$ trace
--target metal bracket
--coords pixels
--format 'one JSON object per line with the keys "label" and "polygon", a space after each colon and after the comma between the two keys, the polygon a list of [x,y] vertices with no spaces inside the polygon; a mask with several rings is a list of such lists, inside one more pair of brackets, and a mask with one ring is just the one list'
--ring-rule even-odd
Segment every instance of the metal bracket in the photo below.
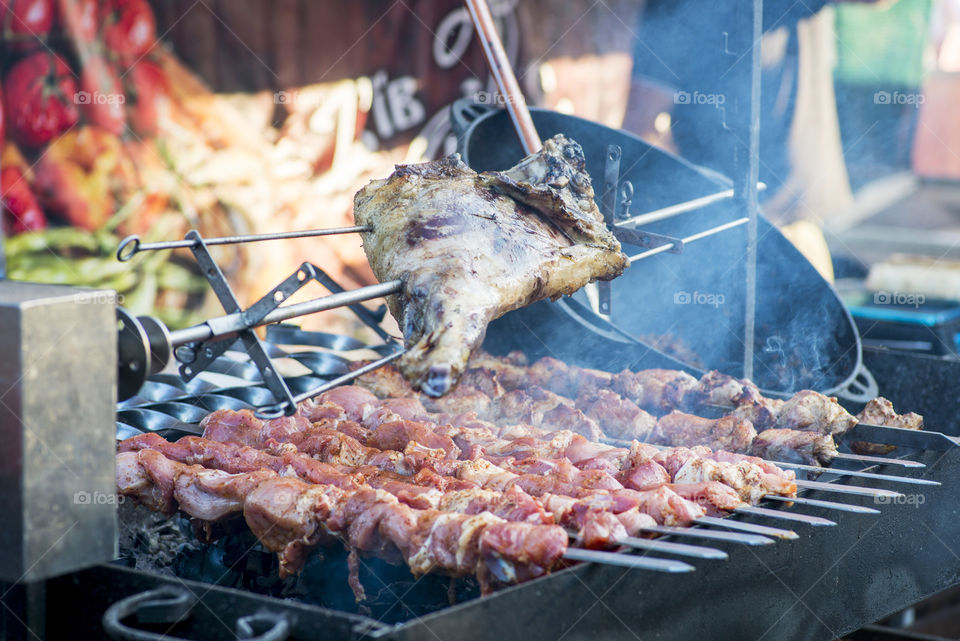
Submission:
{"label": "metal bracket", "polygon": [[[284,414],[291,415],[296,412],[296,402],[282,377],[277,373],[269,356],[252,327],[290,295],[315,276],[313,266],[305,262],[298,271],[289,277],[246,311],[242,310],[222,271],[213,259],[205,242],[197,231],[191,230],[185,237],[193,243],[191,251],[227,314],[241,313],[248,327],[238,333],[245,350],[259,370],[264,383],[278,401],[284,405]],[[183,363],[179,369],[181,376],[186,380],[190,380],[225,351],[234,342],[230,338],[207,344],[201,343],[191,344],[189,350],[177,350],[177,358],[193,356],[192,361]]]}
{"label": "metal bracket", "polygon": [[[609,144],[605,156],[603,195],[601,199],[601,211],[605,223],[615,234],[615,224],[617,204],[618,186],[622,153],[621,147],[615,144]],[[610,315],[612,310],[612,283],[608,281],[599,281],[598,286],[598,310],[600,314]]]}
{"label": "metal bracket", "polygon": [[616,226],[613,231],[616,238],[622,242],[645,248],[654,248],[669,244],[672,245],[666,252],[677,254],[682,253],[684,247],[684,243],[683,239],[662,234],[631,229],[620,226]]}
{"label": "metal bracket", "polygon": [[[382,328],[380,324],[386,313],[386,306],[382,305],[374,312],[360,304],[347,305],[361,321],[377,334],[380,338],[386,342],[392,342],[393,337]],[[313,266],[315,271],[314,278],[331,292],[335,294],[347,291],[324,271],[320,267]]]}

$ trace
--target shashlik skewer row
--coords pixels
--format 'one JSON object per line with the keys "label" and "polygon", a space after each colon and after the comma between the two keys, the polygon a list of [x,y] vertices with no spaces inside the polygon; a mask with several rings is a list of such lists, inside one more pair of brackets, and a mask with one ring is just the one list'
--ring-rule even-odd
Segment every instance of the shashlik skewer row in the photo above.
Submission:
{"label": "shashlik skewer row", "polygon": [[[655,448],[636,443],[630,451],[588,442],[581,436],[564,431],[551,433],[524,426],[508,427],[500,433],[521,431],[522,437],[508,440],[497,435],[495,426],[476,422],[463,427],[443,426],[428,422],[405,419],[383,406],[375,409],[375,398],[360,404],[364,391],[356,388],[339,388],[320,396],[320,404],[306,410],[315,419],[320,413],[328,416],[316,425],[307,418],[274,420],[262,425],[253,415],[222,410],[209,415],[202,423],[205,435],[216,440],[228,440],[253,445],[272,439],[296,443],[310,454],[326,446],[331,430],[358,436],[369,446],[386,450],[404,451],[412,442],[443,450],[449,459],[467,451],[470,459],[484,458],[492,464],[467,468],[459,464],[460,471],[451,474],[490,484],[498,477],[504,482],[515,482],[500,466],[505,466],[508,472],[537,473],[529,481],[534,487],[551,476],[565,484],[615,490],[625,487],[643,491],[673,481],[677,483],[698,483],[720,481],[734,489],[745,502],[753,504],[765,493],[795,495],[794,474],[757,459],[701,449],[683,460],[691,463],[671,476],[654,458],[662,454]],[[352,421],[329,418],[339,410],[336,399],[350,408],[342,414],[358,418],[365,411],[364,427]],[[453,464],[431,461],[436,472]],[[353,442],[348,445],[349,450],[362,451],[361,444]],[[338,439],[338,452],[344,449],[343,439]],[[701,462],[704,456],[715,460]],[[318,437],[310,441],[310,433]]]}
{"label": "shashlik skewer row", "polygon": [[[481,446],[484,454],[490,459],[488,449],[503,457],[527,458],[531,457],[552,458],[567,457],[583,469],[605,469],[630,488],[639,489],[656,486],[669,480],[656,461],[644,460],[638,464],[634,456],[629,469],[621,471],[629,451],[588,442],[582,436],[563,431],[554,432],[523,425],[497,427],[493,424],[475,420],[470,414],[463,424],[464,428],[432,425],[432,429],[443,436],[452,438],[455,443],[447,442],[446,451],[460,447],[465,451]],[[328,416],[331,404],[340,412],[337,402],[350,407],[350,416],[363,421],[365,427],[377,428],[385,422],[394,428],[402,427],[399,434],[394,431],[393,438],[401,437],[401,441],[390,443],[389,448],[402,449],[411,438],[409,430],[416,426],[422,429],[430,424],[422,418],[428,415],[418,401],[412,398],[379,400],[363,389],[355,386],[344,386],[323,394],[318,403],[302,408],[307,414]],[[754,491],[741,478],[759,477],[761,483],[779,492],[785,481],[791,489],[786,493],[792,496],[794,483],[803,485],[806,481],[794,482],[795,475],[759,458],[722,451],[716,453],[700,448],[698,455],[716,459],[726,467],[733,465],[746,466],[749,470],[737,470],[731,476],[729,468],[722,474],[711,464],[709,469],[717,479],[739,490],[748,502],[755,503],[758,497],[748,494]],[[862,488],[859,492],[869,496],[897,494],[885,490]],[[404,413],[407,418],[424,420],[426,424],[396,420],[402,418],[392,410]],[[845,504],[831,504],[834,510],[855,511]],[[500,436],[520,437],[512,441],[498,440],[494,434],[499,430]],[[807,520],[816,525],[833,524],[824,519]],[[903,480],[898,477],[883,476],[881,480]],[[744,474],[757,465],[760,469]],[[748,511],[749,507],[742,506],[739,511]],[[795,516],[795,520],[803,520],[803,516]],[[816,488],[823,489],[823,484],[817,484]]]}
{"label": "shashlik skewer row", "polygon": [[[689,410],[717,407],[733,411],[734,415],[751,421],[757,430],[786,429],[817,432],[826,435],[843,434],[860,421],[911,429],[922,429],[922,417],[913,413],[898,415],[886,399],[873,399],[856,418],[851,416],[835,399],[811,390],[802,390],[786,400],[764,397],[757,386],[751,382],[712,371],[697,379],[682,371],[655,369],[633,372],[626,370],[617,374],[568,365],[556,359],[545,357],[528,366],[522,354],[514,353],[498,358],[481,352],[474,355],[463,381],[468,387],[479,379],[493,378],[501,393],[541,388],[574,400],[611,392],[658,416],[674,410]],[[397,372],[390,369],[372,373],[359,380],[359,384],[370,387],[378,396],[407,396],[411,391]],[[858,451],[884,453],[890,449],[859,447]],[[494,397],[497,389],[488,384],[483,390]],[[460,392],[460,396],[471,396],[466,392]]]}
{"label": "shashlik skewer row", "polygon": [[[633,451],[588,441],[585,437],[563,430],[554,431],[522,424],[500,426],[476,419],[470,414],[452,418],[454,425],[434,423],[432,419],[445,421],[450,417],[429,415],[415,398],[380,400],[358,386],[345,386],[327,392],[311,405],[302,407],[303,415],[310,421],[320,418],[334,419],[337,425],[344,425],[336,408],[343,408],[343,417],[362,422],[362,427],[373,431],[363,433],[361,439],[374,440],[369,444],[402,450],[411,439],[426,443],[431,432],[449,440],[433,442],[449,452],[458,447],[463,453],[480,447],[483,455],[498,463],[497,458],[568,458],[574,465],[585,470],[603,470],[615,475],[626,487],[641,490],[660,485],[670,480],[659,467],[650,461],[656,454],[655,448],[638,444],[633,448],[643,455],[640,461]],[[746,476],[770,493],[793,495],[795,474],[778,468],[756,457],[725,455],[718,463],[751,467]],[[759,488],[746,485],[729,477],[703,480],[722,480],[735,489],[749,503],[756,503]],[[701,450],[700,454],[715,455],[707,450]],[[629,462],[629,470],[624,469]]]}
{"label": "shashlik skewer row", "polygon": [[475,484],[430,473],[404,480],[396,479],[393,474],[378,475],[379,470],[364,466],[362,472],[347,473],[335,471],[334,467],[287,446],[281,457],[247,446],[196,437],[184,437],[175,442],[170,442],[155,434],[142,434],[120,442],[120,453],[150,449],[180,463],[197,464],[231,473],[248,473],[261,469],[268,469],[277,473],[295,476],[307,482],[320,482],[344,489],[357,489],[367,486],[392,494],[402,503],[414,508],[473,514],[487,512],[509,521],[543,524],[559,524],[574,531],[574,536],[583,547],[604,548],[633,543],[629,537],[658,522],[634,506],[614,514],[612,504],[602,492],[596,492],[582,499],[546,493],[534,499],[517,484],[498,491],[483,488]]}
{"label": "shashlik skewer row", "polygon": [[[626,371],[614,376],[604,372],[569,367],[554,359],[543,358],[528,369],[536,373],[534,378],[553,390],[536,385],[507,390],[498,380],[499,374],[488,368],[475,368],[467,371],[457,389],[442,399],[420,398],[429,410],[460,412],[475,411],[479,417],[500,424],[521,423],[574,430],[592,440],[599,440],[604,434],[610,437],[645,441],[658,437],[664,443],[678,445],[698,445],[789,460],[827,463],[838,454],[832,436],[816,432],[778,428],[759,437],[749,420],[733,414],[717,419],[704,419],[677,412],[658,419],[618,392],[631,394],[634,399],[650,408],[654,398],[664,395],[683,398],[678,392],[672,392],[665,370],[647,370],[636,375],[653,374],[649,377],[658,387],[643,391],[642,385],[621,383],[615,391],[600,384],[637,376]],[[411,394],[403,398],[417,399],[399,372],[387,366],[360,378],[358,382],[379,396],[390,394]],[[571,390],[568,381],[574,370],[587,373],[589,382],[574,401],[557,393]],[[510,385],[519,383],[520,377],[515,375],[507,379]],[[673,432],[679,432],[677,441],[668,440]]]}
{"label": "shashlik skewer row", "polygon": [[[505,388],[540,385],[556,393],[575,398],[604,389],[611,390],[642,408],[659,416],[674,410],[693,409],[709,406],[732,409],[735,415],[750,420],[758,431],[774,428],[819,432],[825,434],[842,434],[858,422],[832,398],[811,390],[801,390],[786,401],[764,397],[757,386],[750,382],[712,371],[698,379],[680,370],[651,369],[634,372],[626,370],[616,374],[568,365],[556,359],[545,357],[525,368],[482,354],[476,361],[480,367],[497,368],[498,377],[506,381]],[[526,370],[526,376],[521,376],[517,369]],[[517,363],[520,357],[515,355],[511,359]]]}
{"label": "shashlik skewer row", "polygon": [[[587,442],[582,436],[563,431],[553,432],[528,426],[518,425],[500,428],[500,435],[519,436],[523,438],[505,444],[507,449],[498,451],[499,455],[524,457],[537,456],[549,458],[568,457],[583,468],[596,469],[598,460],[601,467],[622,465],[628,451]],[[384,405],[377,407],[377,400],[362,389],[354,386],[348,386],[329,391],[311,411],[317,412],[332,399],[351,407],[351,417],[363,420],[366,426],[377,428],[381,423],[401,418],[392,413],[392,408],[402,412],[412,419],[428,415],[416,399],[388,399],[380,402]],[[702,448],[698,453],[725,465],[760,466],[760,479],[791,482],[795,475],[757,457],[725,452],[712,453]],[[432,426],[438,432],[451,437],[465,451],[478,445],[490,448],[492,435],[498,428],[492,424],[470,419],[464,424],[468,429]],[[657,463],[652,461],[629,471],[631,475],[640,473],[641,483],[645,480],[651,487],[666,481],[649,475],[651,465],[658,469]],[[727,474],[721,474],[715,477],[740,490],[748,489],[739,481],[730,481],[729,469]],[[896,495],[886,490],[863,488],[857,491],[865,495]],[[860,511],[842,503],[822,502],[827,506],[844,511]],[[833,524],[825,519],[805,519],[800,515],[795,517],[781,517],[803,520],[815,525]],[[643,485],[630,485],[632,478],[625,479],[618,475],[617,479],[634,488],[645,489]],[[403,440],[390,446],[402,449],[408,440]],[[897,477],[877,476],[883,480],[904,480]],[[550,451],[559,442],[562,449]],[[746,497],[748,501],[756,502],[756,496]],[[775,482],[771,487],[782,487],[782,483]],[[577,453],[571,451],[578,440]],[[741,507],[738,511],[749,511],[750,507]],[[606,458],[597,457],[598,449]],[[460,441],[465,436],[475,440]],[[516,443],[521,441],[521,447],[516,449]],[[816,488],[823,489],[823,484],[817,484]],[[486,437],[481,435],[485,429],[488,433]],[[447,449],[454,448],[454,444],[448,444]],[[582,455],[584,445],[588,454]],[[541,441],[530,441],[530,436]],[[564,434],[570,441],[563,440]]]}
{"label": "shashlik skewer row", "polygon": [[475,573],[485,593],[497,584],[519,582],[545,574],[559,565],[567,548],[567,533],[559,526],[506,521],[488,513],[464,514],[410,508],[387,492],[366,488],[346,490],[331,485],[311,484],[267,470],[236,474],[175,462],[155,450],[145,449],[135,452],[123,452],[117,455],[117,486],[120,494],[132,497],[154,510],[170,514],[177,508],[198,519],[211,521],[242,513],[251,530],[265,547],[279,555],[281,577],[298,571],[310,550],[331,536],[341,539],[351,550],[371,554],[387,560],[404,561],[415,575],[431,572],[460,576]]}
{"label": "shashlik skewer row", "polygon": [[[454,473],[450,462],[430,461],[430,469],[452,473],[478,481],[484,487],[503,487],[505,483],[519,483],[536,496],[547,489],[568,495],[581,496],[583,491],[575,481],[571,492],[569,483],[582,473],[565,460],[526,459],[515,463],[511,458],[498,458],[494,461],[507,469],[494,465],[475,467],[480,461],[468,463],[466,467],[460,462],[455,463],[461,470]],[[728,511],[746,512],[751,510],[733,491],[703,476],[705,467],[721,480],[731,483],[730,477],[743,488],[742,478],[759,475],[770,476],[771,472],[786,479],[787,494],[792,495],[794,486],[790,481],[793,475],[768,465],[766,471],[751,461],[727,455],[725,460],[717,455],[716,460],[696,463],[690,469],[684,468],[677,480],[693,471],[701,475],[692,479],[693,483],[682,483],[669,487],[684,497],[708,506],[712,513],[724,513]],[[346,461],[354,464],[359,462],[356,453],[365,449],[360,443],[331,429],[312,425],[305,428],[311,436],[270,429],[277,424],[267,425],[261,430],[245,434],[241,431],[230,435],[230,425],[238,423],[234,414],[222,412],[211,415],[205,422],[207,435],[215,438],[256,444],[264,439],[264,434],[274,434],[285,440],[298,442],[303,450],[323,457],[338,456],[345,449],[351,452]],[[591,487],[605,487],[621,501],[634,501],[642,495],[623,489],[616,480],[598,471],[592,471]],[[655,448],[637,445],[641,465],[651,465],[660,470],[660,475],[644,494],[649,497],[651,490],[671,480],[664,470],[651,457],[658,453]],[[778,518],[802,520],[815,525],[833,524],[825,520],[803,515],[784,515]],[[670,505],[670,510],[666,512],[668,519],[676,519],[677,502],[655,494],[658,503]],[[663,521],[664,507],[652,508],[647,502],[645,510]],[[418,445],[408,440],[390,443],[397,450]],[[567,455],[569,451],[558,450],[553,455]],[[560,482],[560,487],[550,487],[543,484]],[[469,429],[468,434],[475,434],[479,430]],[[449,444],[447,449],[454,449],[455,445]],[[687,456],[688,459],[700,459],[695,456]],[[718,468],[725,471],[717,476]],[[382,453],[376,452],[372,457],[378,457]],[[409,426],[416,425],[409,422],[402,422]],[[535,471],[534,475],[523,473]],[[579,439],[583,437],[567,434]]]}
{"label": "shashlik skewer row", "polygon": [[[707,373],[698,381],[685,373],[673,370],[626,371],[616,374],[569,366],[547,356],[525,369],[510,362],[511,356],[501,359],[480,355],[482,367],[469,368],[457,390],[443,399],[421,398],[431,410],[474,410],[483,418],[499,423],[522,422],[571,429],[596,441],[601,430],[611,437],[647,441],[653,434],[665,432],[658,420],[639,407],[638,403],[658,414],[678,405],[685,409],[725,407],[734,411],[719,419],[699,419],[701,426],[678,440],[660,440],[671,445],[705,445],[714,448],[754,454],[769,459],[825,465],[837,457],[869,463],[889,463],[888,458],[878,461],[861,456],[838,453],[831,431],[846,431],[860,420],[891,426],[922,430],[922,417],[912,413],[897,415],[887,399],[874,398],[854,420],[834,399],[806,389],[787,401],[764,398],[754,384],[715,372]],[[379,395],[414,394],[397,370],[388,367],[369,374],[358,381]],[[858,452],[887,453],[893,448],[857,442],[850,445]],[[558,391],[576,396],[576,401],[561,396]],[[691,416],[674,409],[681,417]],[[758,433],[750,427],[755,420]]]}

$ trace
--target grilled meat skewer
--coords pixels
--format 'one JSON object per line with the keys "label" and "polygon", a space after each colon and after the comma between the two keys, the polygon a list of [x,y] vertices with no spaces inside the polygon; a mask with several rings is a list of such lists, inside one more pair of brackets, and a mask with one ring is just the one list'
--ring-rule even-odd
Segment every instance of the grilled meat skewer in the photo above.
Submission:
{"label": "grilled meat skewer", "polygon": [[[757,435],[749,420],[736,411],[718,419],[708,419],[676,411],[656,419],[631,401],[600,385],[609,380],[594,370],[587,370],[592,391],[582,391],[576,402],[537,386],[504,391],[494,370],[483,367],[468,369],[459,385],[451,394],[441,399],[420,398],[424,407],[442,412],[434,416],[422,411],[416,418],[428,418],[438,423],[461,422],[472,410],[481,418],[500,425],[522,422],[546,429],[569,429],[594,441],[606,435],[613,438],[646,441],[679,446],[705,445],[712,448],[757,455],[764,458],[812,464],[828,464],[838,453],[832,437],[815,432],[775,428]],[[417,402],[416,395],[396,370],[388,367],[361,378],[359,382],[378,396],[407,393],[410,402]],[[553,359],[544,358],[537,362],[553,372],[573,371]],[[554,384],[555,389],[570,389],[561,376],[560,383]],[[539,381],[544,381],[549,371],[541,368]],[[668,370],[657,370],[660,383]],[[736,389],[743,389],[735,379],[730,379]],[[510,371],[518,366],[508,365]]]}
{"label": "grilled meat skewer", "polygon": [[[915,413],[911,412],[901,415],[896,413],[891,402],[885,398],[879,397],[869,401],[856,417],[860,422],[883,426],[917,430],[923,430],[923,417]],[[862,454],[882,455],[889,453],[896,448],[893,446],[855,441],[849,445],[853,451]]]}
{"label": "grilled meat skewer", "polygon": [[117,455],[117,483],[120,494],[134,498],[151,508],[168,514],[177,508],[199,519],[215,520],[233,513],[242,513],[251,530],[266,547],[279,555],[281,577],[299,571],[309,550],[331,535],[343,540],[352,550],[368,553],[392,561],[404,561],[415,575],[435,571],[453,576],[476,575],[486,593],[496,584],[521,581],[543,575],[559,563],[567,546],[567,533],[559,526],[504,521],[488,513],[474,515],[415,509],[400,503],[392,494],[370,488],[347,491],[334,486],[308,483],[264,470],[236,475],[170,460],[157,451],[146,449],[135,452],[123,452]]}
{"label": "grilled meat skewer", "polygon": [[[472,450],[472,458],[482,457],[507,470],[523,473],[531,471],[539,473],[549,472],[577,486],[586,483],[591,487],[617,490],[624,484],[638,490],[650,489],[670,480],[653,459],[659,452],[655,448],[638,444],[630,452],[588,442],[580,436],[565,432],[547,432],[526,426],[516,426],[503,430],[511,436],[523,435],[518,438],[508,439],[497,435],[495,426],[477,421],[462,427],[442,426],[423,421],[409,420],[381,413],[383,409],[371,411],[368,403],[366,425],[375,429],[367,439],[367,445],[384,442],[381,431],[389,433],[389,449],[402,450],[412,443],[425,440],[425,431],[445,437],[448,452],[455,448],[464,451]],[[748,468],[756,468],[760,459],[741,458],[736,461],[721,461],[720,467],[710,464],[709,475],[693,480],[700,481],[716,480],[730,484],[745,498],[768,493],[791,495],[796,492],[792,473],[770,466],[762,469],[747,469],[738,475],[724,474],[723,469],[732,465]],[[216,438],[221,415],[227,411],[221,410],[204,419],[205,435]],[[247,436],[240,434],[227,438],[253,444],[264,438],[256,431]],[[567,458],[584,470],[578,470],[569,464],[570,470],[564,472],[564,463],[548,460]],[[339,396],[362,395],[362,390],[339,388]],[[761,485],[762,489],[746,487],[746,479]],[[341,421],[332,421],[329,426],[336,431]],[[289,434],[280,438],[297,440],[303,438]],[[267,423],[264,434],[272,430],[269,426],[285,419]],[[541,467],[533,469],[536,460],[545,460]],[[607,474],[603,470],[616,473],[616,480]],[[227,413],[226,420],[233,423],[232,413]],[[320,398],[331,399],[330,392]],[[352,427],[347,427],[347,431],[357,431]]]}
{"label": "grilled meat skewer", "polygon": [[[523,481],[504,487],[495,483],[486,488],[475,482],[439,475],[426,466],[408,477],[378,469],[372,464],[356,466],[354,472],[342,474],[360,489],[366,483],[371,487],[389,492],[409,507],[475,514],[489,512],[504,520],[546,524],[558,523],[577,532],[577,538],[584,547],[609,547],[628,536],[633,536],[658,523],[678,524],[678,518],[663,518],[666,507],[658,508],[659,522],[639,509],[641,499],[652,500],[652,495],[630,494],[611,496],[601,490],[579,492],[580,498],[543,492],[536,499],[523,491]],[[319,459],[289,444],[279,447],[283,454],[277,455],[231,442],[220,442],[199,437],[185,437],[171,443],[156,434],[142,434],[120,442],[119,451],[124,452],[153,449],[180,463],[196,464],[233,473],[251,472],[263,468],[286,474],[293,473],[306,482],[317,482],[317,470],[331,467],[328,463],[337,460],[334,448],[318,453]],[[686,505],[688,511],[696,508]]]}
{"label": "grilled meat skewer", "polygon": [[[286,431],[282,434],[272,431],[276,437],[258,438],[249,433],[230,434],[230,429],[223,427],[224,422],[235,424],[230,410],[219,410],[205,419],[205,436],[225,442],[247,443],[256,447],[283,448],[285,443],[295,446],[299,451],[329,462],[358,466],[353,469],[364,470],[364,465],[387,466],[406,476],[404,480],[413,483],[427,481],[442,489],[447,487],[439,482],[469,483],[476,487],[498,491],[519,487],[534,498],[555,495],[584,500],[583,508],[598,507],[605,501],[608,509],[617,515],[632,535],[643,526],[635,523],[634,510],[652,516],[660,524],[687,525],[703,514],[703,508],[680,500],[672,492],[661,489],[670,479],[662,469],[652,482],[641,488],[626,487],[604,471],[595,469],[581,470],[568,461],[529,457],[517,452],[524,460],[514,461],[512,456],[478,457],[471,460],[452,460],[444,457],[441,449],[421,458],[415,455],[425,451],[416,440],[394,440],[396,451],[388,452],[365,446],[336,429],[339,425],[334,422],[319,423],[305,427],[303,432]],[[577,435],[556,433],[559,438],[543,445],[551,447],[550,454],[563,457],[565,444]],[[416,424],[411,421],[389,421],[377,429],[393,430],[397,423]],[[467,434],[481,434],[480,429],[464,428]],[[264,427],[264,434],[271,433],[270,421]],[[406,439],[418,432],[404,430]],[[367,451],[362,457],[356,454],[361,450]],[[658,464],[650,461],[650,465],[659,468]],[[648,460],[652,452],[645,452]],[[405,461],[398,466],[397,459]]]}

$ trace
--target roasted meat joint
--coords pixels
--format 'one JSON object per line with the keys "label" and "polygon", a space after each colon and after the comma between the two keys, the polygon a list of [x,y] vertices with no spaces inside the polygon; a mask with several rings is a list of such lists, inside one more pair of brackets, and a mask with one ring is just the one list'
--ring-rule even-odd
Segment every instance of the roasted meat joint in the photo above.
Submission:
{"label": "roasted meat joint", "polygon": [[563,2],[231,0],[0,0],[0,641],[107,639],[114,641],[691,641],[941,641],[960,638],[960,283],[955,225],[960,151],[955,95],[960,63],[960,14],[951,0]]}
{"label": "roasted meat joint", "polygon": [[629,262],[617,240],[607,228],[598,209],[580,145],[560,134],[545,142],[543,149],[505,171],[476,173],[455,156],[429,163],[399,167],[389,178],[371,183],[356,194],[354,213],[356,224],[371,228],[364,235],[364,250],[379,281],[402,280],[401,291],[387,299],[390,310],[400,325],[410,350],[400,359],[400,368],[416,388],[436,397],[449,392],[462,374],[470,353],[482,343],[488,323],[510,311],[542,299],[571,294],[596,279],[609,280],[621,274]]}

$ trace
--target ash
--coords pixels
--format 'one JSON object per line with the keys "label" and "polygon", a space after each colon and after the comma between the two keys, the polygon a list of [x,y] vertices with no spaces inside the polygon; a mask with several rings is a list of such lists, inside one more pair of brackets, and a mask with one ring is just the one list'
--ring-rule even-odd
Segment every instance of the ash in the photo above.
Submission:
{"label": "ash", "polygon": [[336,546],[320,547],[311,554],[300,575],[279,579],[277,557],[263,548],[240,517],[216,523],[208,523],[190,519],[178,513],[169,518],[127,500],[119,505],[119,563],[143,571],[251,591],[258,594],[370,616],[389,624],[400,623],[480,596],[479,586],[473,577],[465,577],[452,581],[448,578],[430,574],[415,578],[406,566],[392,565],[376,558],[362,558],[359,564],[359,579],[367,598],[358,604],[348,583],[349,572],[346,549]]}
{"label": "ash", "polygon": [[185,556],[197,551],[200,547],[200,543],[193,534],[188,520],[178,515],[170,518],[128,501],[119,505],[118,515],[119,533],[119,558],[121,562],[138,570],[158,573],[175,577],[177,562]]}

